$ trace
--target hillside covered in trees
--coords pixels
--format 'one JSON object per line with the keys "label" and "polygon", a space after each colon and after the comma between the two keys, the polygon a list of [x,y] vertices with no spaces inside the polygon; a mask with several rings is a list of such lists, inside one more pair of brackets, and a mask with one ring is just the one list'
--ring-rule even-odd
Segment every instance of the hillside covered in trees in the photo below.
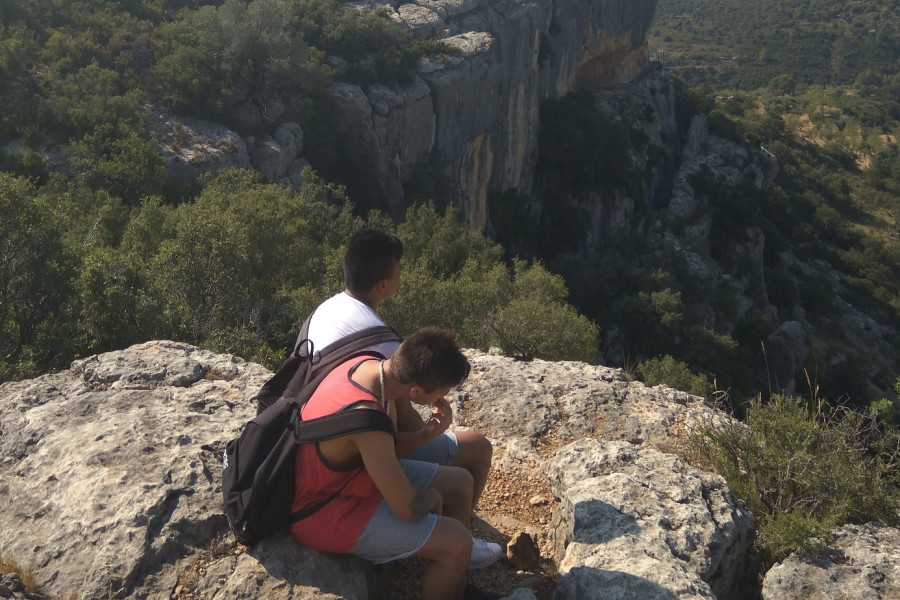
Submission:
{"label": "hillside covered in trees", "polygon": [[[231,171],[193,183],[170,178],[148,125],[147,106],[157,103],[187,115],[229,123],[238,107],[290,96],[311,135],[308,143],[326,146],[333,141],[318,111],[320,90],[331,81],[336,69],[325,63],[326,53],[343,57],[345,76],[358,81],[401,81],[421,54],[445,49],[439,43],[411,38],[407,30],[376,13],[352,10],[333,0],[195,2],[191,0],[104,2],[10,0],[0,5],[0,235],[0,382],[65,367],[72,358],[153,338],[173,338],[235,353],[274,366],[282,359],[301,320],[318,301],[341,288],[340,261],[345,240],[364,224],[395,228],[395,224],[351,201],[344,189],[308,173],[299,189],[267,184],[250,171]],[[539,265],[505,261],[501,248],[478,233],[467,232],[455,213],[422,203],[396,228],[407,246],[404,292],[388,307],[389,321],[406,333],[425,323],[453,327],[470,346],[500,345],[513,355],[597,359],[597,328],[568,305],[565,282]],[[316,167],[327,177],[328,160]],[[334,148],[334,163],[345,161]]]}
{"label": "hillside covered in trees", "polygon": [[[439,40],[418,38],[377,12],[357,11],[336,0],[227,1],[159,0],[104,2],[10,0],[0,5],[0,155],[4,239],[0,293],[0,379],[16,378],[64,366],[73,357],[155,337],[174,337],[274,363],[289,342],[299,319],[319,299],[340,286],[337,258],[346,235],[366,222],[388,223],[355,191],[366,184],[356,156],[338,143],[322,110],[322,90],[339,76],[359,83],[407,81],[419,56],[450,52]],[[896,236],[899,182],[896,32],[890,3],[767,2],[750,5],[661,2],[649,46],[680,79],[675,83],[679,135],[685,136],[693,115],[708,114],[712,134],[771,151],[781,165],[777,180],[766,192],[721,182],[701,172],[691,182],[710,202],[712,257],[735,274],[749,268],[742,231],[750,224],[766,234],[764,265],[769,295],[782,320],[801,304],[826,338],[838,311],[836,284],[888,329],[900,324],[900,261]],[[611,338],[624,339],[619,357],[604,357],[639,373],[674,360],[681,374],[699,381],[697,391],[728,390],[738,403],[757,392],[749,380],[750,357],[779,322],[756,312],[724,329],[708,326],[695,304],[705,301],[725,317],[736,312],[737,296],[728,283],[703,288],[670,256],[654,259],[660,203],[671,188],[671,156],[653,146],[645,170],[630,159],[645,141],[639,114],[607,119],[582,92],[541,107],[540,220],[523,211],[515,189],[495,197],[491,202],[494,242],[459,225],[454,211],[429,205],[427,185],[409,185],[412,208],[396,226],[411,249],[406,281],[394,304],[385,305],[388,320],[406,330],[427,322],[455,327],[470,346],[500,345],[516,356],[598,360]],[[266,115],[274,98],[288,99],[316,153],[315,172],[297,190],[268,185],[250,173],[230,172],[191,183],[169,177],[148,123],[149,106],[165,106],[181,115],[233,124],[247,105]],[[566,198],[598,189],[639,199],[650,167],[670,178],[654,198],[635,200],[642,217],[586,254],[576,247],[586,222]],[[864,405],[878,398],[857,364],[866,358],[848,353],[839,356],[812,355],[806,368],[828,396]],[[830,264],[839,280],[784,262],[786,250],[804,262]],[[875,390],[892,390],[897,368],[876,372]],[[834,57],[828,69],[799,51]],[[309,266],[290,270],[287,255]],[[360,173],[355,181],[338,180],[350,170]],[[765,35],[747,35],[749,22]]]}
{"label": "hillside covered in trees", "polygon": [[[711,132],[726,138],[764,147],[778,159],[779,174],[765,194],[749,188],[723,188],[711,180],[721,244],[734,246],[734,233],[747,224],[758,225],[766,237],[766,282],[772,302],[782,311],[800,302],[817,320],[820,332],[828,336],[829,314],[837,310],[835,289],[847,290],[854,303],[896,332],[900,310],[900,187],[900,31],[895,3],[877,1],[834,2],[829,0],[740,2],[708,2],[704,0],[672,0],[660,3],[649,41],[651,55],[679,80],[688,104],[709,116]],[[817,389],[833,399],[864,405],[877,398],[866,394],[860,366],[868,361],[852,354],[843,357],[823,356],[809,362],[810,393]],[[762,319],[748,321],[731,335],[740,348],[758,347],[769,325]],[[786,252],[805,261],[830,267],[831,276],[801,271],[782,260]],[[723,377],[710,360],[680,353],[693,369]],[[610,322],[607,312],[589,313],[606,331]],[[689,294],[685,280],[675,277],[670,289]],[[897,375],[888,372],[879,386],[884,390]],[[642,236],[629,237],[630,248],[640,247]],[[639,356],[655,354],[650,348],[642,348]],[[567,275],[571,288],[577,291],[578,283]],[[623,255],[618,249],[610,257]]]}

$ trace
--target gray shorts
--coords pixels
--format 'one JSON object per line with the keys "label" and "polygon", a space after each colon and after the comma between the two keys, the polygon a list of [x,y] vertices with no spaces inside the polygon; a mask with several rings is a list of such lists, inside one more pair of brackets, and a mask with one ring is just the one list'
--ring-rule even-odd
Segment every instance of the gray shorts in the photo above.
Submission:
{"label": "gray shorts", "polygon": [[[437,515],[430,513],[413,522],[404,522],[397,518],[384,499],[379,504],[364,530],[349,553],[378,564],[411,556],[426,543],[433,531],[437,521]],[[403,459],[400,463],[412,485],[418,489],[424,489],[429,485],[437,471],[438,467],[437,463]]]}
{"label": "gray shorts", "polygon": [[459,445],[456,435],[452,431],[447,431],[419,447],[405,459],[428,462],[432,462],[446,466],[452,466],[457,456]]}

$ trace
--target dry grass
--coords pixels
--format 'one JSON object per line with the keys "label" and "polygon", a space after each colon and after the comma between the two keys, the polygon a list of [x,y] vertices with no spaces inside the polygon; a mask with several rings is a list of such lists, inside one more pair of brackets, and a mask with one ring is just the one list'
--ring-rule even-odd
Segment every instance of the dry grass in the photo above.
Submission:
{"label": "dry grass", "polygon": [[32,570],[22,566],[14,559],[6,555],[0,554],[0,573],[16,575],[29,591],[33,592],[37,592],[38,584],[37,576]]}

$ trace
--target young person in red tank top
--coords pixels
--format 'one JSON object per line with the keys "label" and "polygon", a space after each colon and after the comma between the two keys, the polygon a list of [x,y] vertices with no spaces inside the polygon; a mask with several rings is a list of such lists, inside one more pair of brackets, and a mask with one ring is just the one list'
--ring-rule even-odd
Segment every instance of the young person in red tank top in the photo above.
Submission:
{"label": "young person in red tank top", "polygon": [[[299,542],[316,549],[355,554],[377,563],[410,556],[429,559],[422,581],[423,600],[459,600],[465,591],[465,571],[472,555],[473,539],[469,529],[474,493],[473,475],[464,468],[398,458],[394,436],[380,431],[370,431],[298,447],[297,460],[298,475],[293,510],[303,509],[340,489],[339,495],[313,515],[295,523],[290,531]],[[388,414],[397,426],[396,404],[403,401],[433,408],[427,425],[444,430],[451,413],[446,394],[469,375],[469,363],[460,351],[455,333],[437,328],[424,328],[407,337],[389,360],[363,356],[352,359],[330,372],[303,409],[303,417],[310,418],[347,410],[380,410]]]}

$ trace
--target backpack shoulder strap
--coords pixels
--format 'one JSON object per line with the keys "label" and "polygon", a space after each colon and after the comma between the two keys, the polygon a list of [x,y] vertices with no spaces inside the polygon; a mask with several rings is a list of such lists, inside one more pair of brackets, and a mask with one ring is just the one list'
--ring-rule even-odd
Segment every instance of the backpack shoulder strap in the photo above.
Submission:
{"label": "backpack shoulder strap", "polygon": [[302,364],[311,358],[314,350],[311,342],[308,338],[308,332],[312,317],[316,309],[312,310],[301,326],[299,339],[304,341],[303,348],[305,352],[301,353],[301,343],[297,344],[291,353],[278,368],[271,378],[265,382],[260,391],[250,399],[257,403],[257,415],[261,414],[264,410],[276,402],[278,398],[282,396],[289,385],[295,377]]}
{"label": "backpack shoulder strap", "polygon": [[313,309],[306,318],[301,326],[296,343],[292,352],[292,356],[298,356],[309,357],[314,355],[314,348],[312,342],[309,338],[309,329],[313,315],[315,314],[316,309]]}
{"label": "backpack shoulder strap", "polygon": [[[284,396],[297,399],[302,405],[326,375],[336,366],[356,356],[364,353],[383,358],[388,358],[375,351],[369,350],[371,346],[393,341],[399,342],[403,340],[393,328],[386,326],[377,326],[354,332],[330,344],[307,358],[310,362],[310,368],[305,371],[304,377],[297,376],[290,380],[283,391]],[[311,343],[303,347],[313,348]]]}
{"label": "backpack shoulder strap", "polygon": [[296,443],[310,443],[324,441],[367,431],[382,431],[392,435],[396,434],[393,423],[388,415],[379,410],[362,408],[342,411],[308,420],[301,420],[297,414],[292,415],[292,425],[294,429]]}
{"label": "backpack shoulder strap", "polygon": [[[298,417],[292,417],[296,443],[309,443],[332,439],[366,431],[382,431],[397,436],[393,423],[388,415],[381,411],[370,409],[354,409],[331,414],[302,422]],[[322,500],[297,511],[291,513],[291,524],[315,513],[339,495],[343,490],[365,467],[360,466],[352,477],[348,478],[341,487]]]}

